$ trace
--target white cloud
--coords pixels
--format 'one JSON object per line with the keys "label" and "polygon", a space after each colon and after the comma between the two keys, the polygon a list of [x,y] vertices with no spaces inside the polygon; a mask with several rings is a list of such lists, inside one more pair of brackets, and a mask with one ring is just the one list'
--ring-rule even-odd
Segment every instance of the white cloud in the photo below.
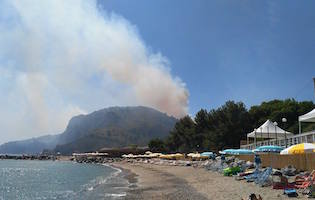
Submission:
{"label": "white cloud", "polygon": [[48,1],[35,0],[31,1],[0,1],[0,94],[3,98],[0,102],[1,115],[0,122],[3,131],[1,135],[0,142],[48,133],[55,133],[62,132],[71,116],[114,105],[144,105],[153,107],[176,117],[180,117],[186,114],[188,109],[188,92],[183,82],[170,74],[170,67],[167,59],[160,54],[150,52],[138,34],[136,28],[120,16],[113,14],[109,14],[104,11],[100,12],[95,1],[54,0]]}

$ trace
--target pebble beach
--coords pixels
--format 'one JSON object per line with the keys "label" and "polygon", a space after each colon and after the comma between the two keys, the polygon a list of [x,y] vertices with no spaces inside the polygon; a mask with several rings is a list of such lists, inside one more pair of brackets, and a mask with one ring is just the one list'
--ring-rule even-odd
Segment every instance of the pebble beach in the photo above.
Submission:
{"label": "pebble beach", "polygon": [[[186,166],[167,166],[148,163],[131,162],[125,161],[120,161],[113,164],[115,166],[129,171],[129,179],[135,183],[135,187],[131,187],[127,195],[126,199],[170,199],[174,200],[185,199],[203,199],[216,200],[237,199],[248,199],[248,197],[251,193],[260,194],[263,199],[268,200],[284,200],[291,199],[284,195],[283,194],[283,190],[274,190],[269,187],[261,187],[254,183],[248,183],[245,181],[238,181],[231,177],[226,177],[219,173],[206,170],[200,167]],[[305,196],[301,195],[295,199],[309,199]]]}

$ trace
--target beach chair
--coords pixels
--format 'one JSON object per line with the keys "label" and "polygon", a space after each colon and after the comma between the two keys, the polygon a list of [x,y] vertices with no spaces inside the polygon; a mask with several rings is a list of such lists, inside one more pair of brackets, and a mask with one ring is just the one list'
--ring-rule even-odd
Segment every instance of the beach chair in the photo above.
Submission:
{"label": "beach chair", "polygon": [[314,170],[310,173],[307,172],[302,175],[298,175],[295,177],[295,181],[296,185],[302,185],[303,183],[304,182],[308,180],[306,179],[310,178],[308,177],[314,173]]}
{"label": "beach chair", "polygon": [[275,189],[293,189],[295,188],[295,184],[293,183],[289,183],[288,178],[284,176],[281,174],[279,175],[273,175],[272,178],[272,188]]}
{"label": "beach chair", "polygon": [[269,178],[272,172],[272,168],[270,167],[269,167],[265,169],[262,173],[258,175],[257,179],[255,179],[255,183],[263,187],[263,186],[267,186],[271,184],[271,181],[270,183]]}
{"label": "beach chair", "polygon": [[306,177],[301,176],[297,176],[296,178],[295,187],[299,189],[305,189],[311,186],[315,181],[315,170],[313,170],[309,176],[304,176]]}
{"label": "beach chair", "polygon": [[245,175],[245,179],[248,181],[246,182],[252,182],[256,180],[261,172],[257,169],[255,169],[252,174],[250,174],[246,176]]}

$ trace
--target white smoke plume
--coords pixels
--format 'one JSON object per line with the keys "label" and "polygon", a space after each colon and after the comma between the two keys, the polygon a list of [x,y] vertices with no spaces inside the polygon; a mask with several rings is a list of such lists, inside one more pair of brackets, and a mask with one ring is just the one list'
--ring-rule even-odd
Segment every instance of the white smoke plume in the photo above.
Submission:
{"label": "white smoke plume", "polygon": [[88,112],[108,106],[119,105],[143,105],[152,107],[176,117],[181,117],[188,112],[188,92],[183,82],[179,78],[171,76],[169,62],[159,53],[153,53],[144,43],[138,33],[136,27],[123,18],[113,13],[109,13],[99,8],[96,1],[74,0],[44,0],[25,1],[11,0],[0,1],[0,93],[1,97],[0,104],[1,113],[0,122],[2,129],[0,143],[9,140],[35,136],[45,133],[57,133],[62,131],[70,117],[77,114]]}

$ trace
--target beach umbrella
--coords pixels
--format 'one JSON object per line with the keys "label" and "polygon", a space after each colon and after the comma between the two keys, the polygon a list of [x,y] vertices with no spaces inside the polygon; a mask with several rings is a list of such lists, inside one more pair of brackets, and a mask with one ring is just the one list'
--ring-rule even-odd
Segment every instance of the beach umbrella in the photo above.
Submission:
{"label": "beach umbrella", "polygon": [[209,157],[213,155],[213,152],[204,152],[200,154],[200,156],[207,157]]}
{"label": "beach umbrella", "polygon": [[254,150],[252,151],[255,152],[271,152],[278,153],[282,151],[283,149],[283,147],[277,146],[269,145],[267,146],[261,146]]}
{"label": "beach umbrella", "polygon": [[309,143],[299,143],[301,144],[294,145],[287,148],[281,151],[280,154],[301,154],[311,152],[315,152],[315,144]]}
{"label": "beach umbrella", "polygon": [[205,152],[201,153],[201,156],[209,156],[213,155],[213,152]]}
{"label": "beach umbrella", "polygon": [[186,155],[189,157],[194,158],[200,158],[201,154],[197,153],[190,153]]}
{"label": "beach umbrella", "polygon": [[234,150],[235,155],[244,155],[253,154],[253,151],[252,150],[244,149],[236,149],[238,150]]}
{"label": "beach umbrella", "polygon": [[236,151],[235,153],[236,149],[226,149],[222,151],[219,151],[220,154],[234,155],[235,155]]}

